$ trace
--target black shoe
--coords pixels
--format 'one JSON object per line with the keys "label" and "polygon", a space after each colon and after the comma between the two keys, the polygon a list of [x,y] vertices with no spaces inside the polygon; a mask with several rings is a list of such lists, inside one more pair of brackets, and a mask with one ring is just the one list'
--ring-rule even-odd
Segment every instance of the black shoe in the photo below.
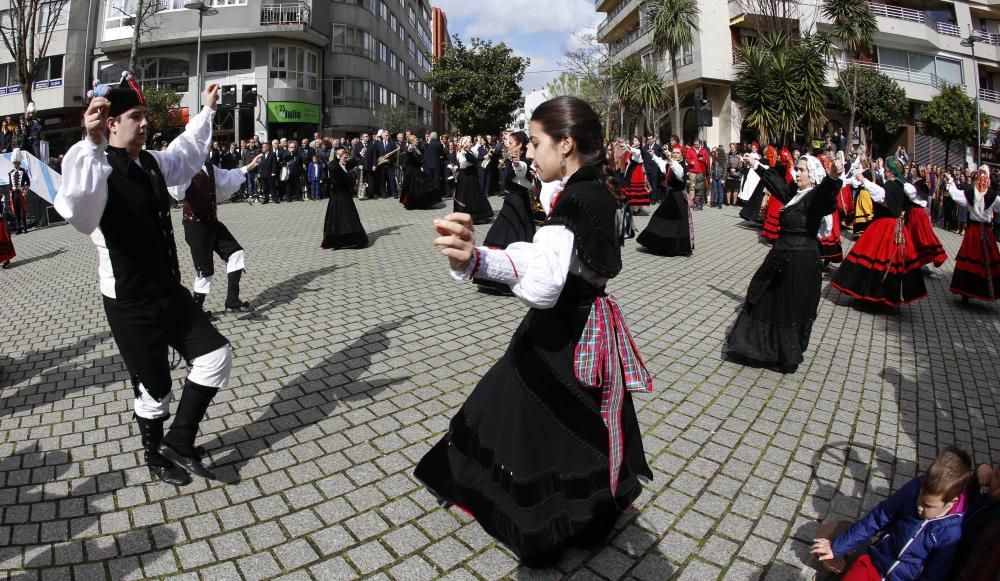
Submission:
{"label": "black shoe", "polygon": [[190,474],[174,465],[168,467],[154,466],[148,466],[151,477],[158,479],[165,483],[180,487],[189,485],[192,481]]}
{"label": "black shoe", "polygon": [[5,261],[0,268],[4,269],[8,269],[10,266],[10,261],[8,260],[9,261]]}
{"label": "black shoe", "polygon": [[226,309],[228,313],[228,311],[248,313],[249,312],[253,312],[254,310],[253,306],[247,301],[243,301],[243,302],[231,304],[226,304]]}
{"label": "black shoe", "polygon": [[158,449],[159,454],[172,462],[178,468],[200,477],[213,480],[216,478],[215,474],[204,465],[201,458],[184,456],[172,447],[166,442],[162,442]]}
{"label": "black shoe", "polygon": [[144,458],[152,478],[156,478],[163,482],[177,486],[186,486],[192,482],[190,475],[184,470],[173,465],[171,461],[160,455],[157,449],[162,441],[164,432],[163,427],[167,417],[156,419],[146,419],[135,416],[138,424],[144,453]]}

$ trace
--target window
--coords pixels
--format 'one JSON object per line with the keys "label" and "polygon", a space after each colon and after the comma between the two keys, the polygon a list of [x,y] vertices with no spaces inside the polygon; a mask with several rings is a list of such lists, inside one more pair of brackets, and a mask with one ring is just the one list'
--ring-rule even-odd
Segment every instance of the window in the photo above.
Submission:
{"label": "window", "polygon": [[161,12],[175,10],[183,10],[186,0],[159,0],[159,7],[157,12]]}
{"label": "window", "polygon": [[248,50],[217,53],[211,53],[207,55],[206,72],[210,73],[232,71],[248,70],[252,68],[252,51]]}
{"label": "window", "polygon": [[[134,74],[139,83],[145,88],[150,87],[184,93],[188,91],[189,73],[190,67],[188,61],[180,59],[167,57],[145,57],[137,59]],[[100,83],[118,83],[121,78],[121,74],[126,68],[124,63],[105,62],[101,64],[98,76]]]}
{"label": "window", "polygon": [[272,46],[269,72],[270,86],[276,88],[301,88],[309,90],[318,90],[318,81],[319,57],[317,53],[297,47],[285,46]]}
{"label": "window", "polygon": [[961,61],[942,57],[936,57],[936,74],[940,80],[953,85],[960,85],[964,84],[964,80]]}
{"label": "window", "polygon": [[36,81],[62,79],[63,77],[63,55],[61,55],[48,57],[41,65]]}
{"label": "window", "polygon": [[390,52],[389,65],[391,69],[396,70],[398,66],[398,58],[395,52]]}
{"label": "window", "polygon": [[136,4],[135,0],[108,0],[106,7],[105,25],[105,29],[109,29],[132,26]]}
{"label": "window", "polygon": [[333,24],[333,31],[331,48],[332,52],[345,52],[366,57],[374,61],[378,61],[377,47],[375,37],[372,33],[366,30],[340,24]]}
{"label": "window", "polygon": [[208,0],[206,4],[213,7],[242,6],[247,6],[247,0]]}
{"label": "window", "polygon": [[331,94],[333,104],[336,105],[374,109],[374,99],[373,82],[364,79],[342,78],[333,78]]}
{"label": "window", "polygon": [[389,101],[388,96],[388,90],[384,87],[379,86],[379,105],[387,105]]}
{"label": "window", "polygon": [[379,41],[379,50],[380,60],[384,63],[388,62],[388,50],[387,46],[383,43]]}
{"label": "window", "polygon": [[416,22],[415,13],[412,7],[413,6],[407,6],[407,16],[409,21],[411,25],[416,26]]}
{"label": "window", "polygon": [[375,9],[375,0],[334,0],[338,2],[355,5],[359,7],[363,8],[367,10],[373,14],[376,14]]}
{"label": "window", "polygon": [[389,18],[390,28],[393,32],[397,32],[398,28],[398,21],[395,15],[391,14]]}
{"label": "window", "polygon": [[935,86],[944,83],[956,85],[964,85],[964,78],[961,61],[956,59],[884,47],[878,47],[878,65],[881,72],[894,79]]}
{"label": "window", "polygon": [[4,64],[0,64],[0,88],[4,88],[17,85],[18,84],[15,76],[14,63],[8,63]]}
{"label": "window", "polygon": [[405,33],[404,28],[401,24],[398,28],[398,33],[401,43],[405,42]]}
{"label": "window", "polygon": [[389,15],[388,7],[384,0],[379,0],[379,14],[382,21],[388,20],[388,13]]}
{"label": "window", "polygon": [[407,39],[407,49],[412,57],[416,57],[416,45],[412,36]]}
{"label": "window", "polygon": [[36,23],[37,32],[42,33],[51,30],[56,30],[65,29],[67,24],[70,8],[69,2],[45,2],[40,5]]}

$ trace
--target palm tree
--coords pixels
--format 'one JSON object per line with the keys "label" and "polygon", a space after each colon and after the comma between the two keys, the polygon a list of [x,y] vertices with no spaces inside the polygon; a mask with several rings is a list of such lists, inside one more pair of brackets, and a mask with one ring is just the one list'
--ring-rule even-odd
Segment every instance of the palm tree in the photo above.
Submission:
{"label": "palm tree", "polygon": [[815,136],[819,134],[827,119],[826,114],[827,94],[825,86],[826,78],[826,65],[822,59],[816,58],[816,54],[822,54],[827,41],[823,36],[806,34],[797,43],[788,49],[788,53],[793,75],[798,84],[798,110],[796,114],[802,121],[806,136]]}
{"label": "palm tree", "polygon": [[[865,0],[822,0],[822,14],[832,22],[831,36],[842,44],[843,48],[852,53],[853,58],[857,60],[862,53],[871,52],[874,44],[874,37],[878,30],[878,23],[868,4]],[[853,86],[849,88],[845,87],[845,92],[849,94],[849,120],[848,139],[853,139],[857,105],[858,75],[853,75]],[[843,77],[838,74],[838,79]],[[838,60],[834,59],[835,65]]]}
{"label": "palm tree", "polygon": [[611,78],[620,114],[620,121],[619,132],[623,135],[625,131],[624,124],[625,110],[635,103],[635,89],[636,79],[641,73],[643,67],[637,58],[629,58],[618,63],[612,68]]}
{"label": "palm tree", "polygon": [[757,131],[762,143],[771,143],[777,131],[777,117],[774,103],[778,97],[772,74],[772,53],[758,42],[747,42],[738,47],[736,87],[746,124]]}
{"label": "palm tree", "polygon": [[668,53],[671,65],[674,106],[674,131],[680,131],[681,121],[680,102],[677,75],[678,62],[676,58],[677,52],[692,43],[694,31],[698,29],[698,18],[700,11],[696,0],[648,0],[645,4],[647,29],[653,30],[652,47],[656,54]]}
{"label": "palm tree", "polygon": [[633,80],[632,90],[634,103],[644,112],[646,131],[656,133],[661,118],[656,115],[664,100],[666,89],[664,82],[658,73],[655,67],[642,67]]}

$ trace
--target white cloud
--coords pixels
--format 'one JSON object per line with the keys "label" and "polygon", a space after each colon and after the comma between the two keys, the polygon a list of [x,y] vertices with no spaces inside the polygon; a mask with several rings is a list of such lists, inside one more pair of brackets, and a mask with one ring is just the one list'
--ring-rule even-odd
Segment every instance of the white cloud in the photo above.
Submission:
{"label": "white cloud", "polygon": [[542,89],[551,81],[560,75],[560,71],[561,67],[558,60],[544,55],[528,55],[520,55],[530,57],[530,63],[523,80],[521,84],[524,93],[528,93],[536,89]]}
{"label": "white cloud", "polygon": [[527,34],[548,33],[567,34],[601,20],[605,15],[596,13],[592,0],[435,0],[434,5],[442,9],[448,18],[449,23],[460,20],[468,23],[464,30],[452,30],[467,38],[475,36],[501,40],[504,34]]}

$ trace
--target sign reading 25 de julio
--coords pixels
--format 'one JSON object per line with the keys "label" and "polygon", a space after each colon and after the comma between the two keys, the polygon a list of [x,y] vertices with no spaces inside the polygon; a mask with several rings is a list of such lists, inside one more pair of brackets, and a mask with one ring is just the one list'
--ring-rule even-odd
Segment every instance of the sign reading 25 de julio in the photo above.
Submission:
{"label": "sign reading 25 de julio", "polygon": [[316,104],[312,104],[297,102],[271,101],[267,103],[267,114],[268,122],[277,123],[303,123],[316,124],[320,123],[321,117],[320,105]]}

